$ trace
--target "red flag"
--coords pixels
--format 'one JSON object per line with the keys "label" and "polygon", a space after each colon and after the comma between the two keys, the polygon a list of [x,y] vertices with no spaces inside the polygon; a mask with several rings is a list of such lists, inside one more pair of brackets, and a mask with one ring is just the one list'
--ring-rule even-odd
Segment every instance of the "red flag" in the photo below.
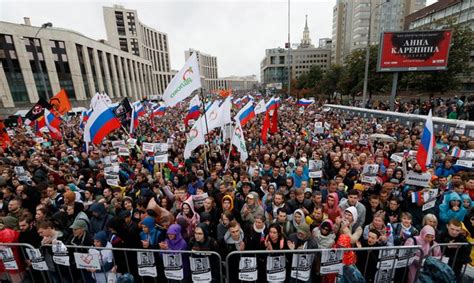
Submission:
{"label": "red flag", "polygon": [[267,110],[266,115],[263,124],[262,128],[261,137],[263,144],[266,144],[267,142],[267,136],[268,130],[270,127],[270,116],[268,111]]}
{"label": "red flag", "polygon": [[18,116],[17,123],[17,127],[19,128],[23,127],[23,120],[21,116]]}
{"label": "red flag", "polygon": [[272,124],[270,129],[270,133],[273,134],[277,133],[278,131],[278,116],[277,111],[278,107],[277,106],[274,110],[272,120]]}
{"label": "red flag", "polygon": [[0,121],[0,147],[4,148],[4,150],[7,146],[11,145],[11,142],[10,137],[9,137],[7,132],[3,121]]}

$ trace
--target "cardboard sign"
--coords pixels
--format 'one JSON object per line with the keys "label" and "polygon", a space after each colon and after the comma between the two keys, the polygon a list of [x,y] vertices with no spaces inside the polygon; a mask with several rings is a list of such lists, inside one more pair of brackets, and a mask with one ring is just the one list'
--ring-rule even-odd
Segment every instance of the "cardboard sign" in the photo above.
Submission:
{"label": "cardboard sign", "polygon": [[124,147],[125,146],[125,142],[123,140],[119,140],[117,141],[112,141],[112,146],[113,148],[117,148]]}
{"label": "cardboard sign", "polygon": [[154,158],[154,162],[157,163],[167,163],[168,161],[168,154],[166,153],[167,154],[163,154],[155,155]]}
{"label": "cardboard sign", "polygon": [[81,253],[74,252],[74,257],[77,269],[87,269],[100,270],[101,268],[99,257],[101,256],[99,254]]}
{"label": "cardboard sign", "polygon": [[456,165],[469,168],[474,168],[474,160],[465,160],[459,159],[458,161],[457,159]]}
{"label": "cardboard sign", "polygon": [[155,144],[151,143],[147,143],[145,141],[142,145],[142,148],[144,152],[153,153],[154,153]]}
{"label": "cardboard sign", "polygon": [[431,179],[431,174],[428,172],[422,173],[420,174],[413,171],[409,171],[406,176],[405,181],[406,184],[411,185],[423,187],[428,187]]}

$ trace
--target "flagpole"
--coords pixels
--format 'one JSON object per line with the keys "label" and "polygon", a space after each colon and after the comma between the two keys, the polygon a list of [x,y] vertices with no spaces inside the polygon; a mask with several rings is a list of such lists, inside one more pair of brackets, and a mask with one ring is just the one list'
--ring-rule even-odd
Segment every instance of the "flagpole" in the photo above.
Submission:
{"label": "flagpole", "polygon": [[207,171],[210,171],[209,163],[208,162],[208,152],[207,147],[210,144],[208,140],[209,138],[209,134],[207,118],[205,105],[203,92],[203,88],[201,88],[200,91],[201,102],[203,109],[205,123],[207,136],[206,140],[206,144],[204,148],[205,150],[205,164]]}

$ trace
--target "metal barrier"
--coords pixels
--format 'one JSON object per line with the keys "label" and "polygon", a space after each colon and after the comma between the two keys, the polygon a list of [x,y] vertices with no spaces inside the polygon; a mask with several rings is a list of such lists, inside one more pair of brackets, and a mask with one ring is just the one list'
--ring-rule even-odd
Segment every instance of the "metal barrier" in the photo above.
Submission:
{"label": "metal barrier", "polygon": [[[226,258],[226,276],[227,282],[246,282],[283,281],[287,280],[291,282],[312,282],[316,276],[341,276],[343,267],[343,258],[351,252],[361,260],[355,264],[364,277],[373,276],[374,282],[392,282],[395,277],[395,282],[405,282],[408,274],[408,267],[412,266],[415,261],[419,262],[423,257],[421,246],[392,246],[388,247],[344,248],[330,249],[305,249],[285,250],[235,251],[230,253]],[[415,272],[415,279],[418,274],[418,268]],[[364,253],[367,257],[362,261]]]}
{"label": "metal barrier", "polygon": [[[474,247],[474,245],[470,243],[437,243],[432,246],[429,251],[427,256],[432,256],[438,259],[447,264],[452,268],[458,279],[464,277],[466,271],[467,265],[470,261],[470,255],[471,251]],[[468,258],[461,258],[466,257]]]}
{"label": "metal barrier", "polygon": [[[3,263],[9,267],[5,273],[7,281],[14,282],[37,282],[70,283],[79,281],[88,282],[112,283],[116,282],[118,275],[131,274],[137,282],[163,282],[184,281],[189,282],[194,281],[223,282],[222,263],[220,255],[213,251],[183,251],[140,249],[117,248],[65,245],[60,242],[55,245],[45,245],[38,249],[26,244],[20,244],[0,243],[0,246],[9,247],[0,251],[1,259],[9,259]],[[11,250],[17,247],[23,252],[21,258],[17,258],[18,253]],[[24,273],[22,266],[27,260],[30,264]],[[9,254],[4,257],[4,253]]]}
{"label": "metal barrier", "polygon": [[[338,105],[330,104],[325,104],[324,107],[328,107],[334,111],[347,113],[365,118],[380,118],[385,119],[388,121],[400,122],[404,126],[410,126],[414,123],[418,125],[424,125],[427,116],[413,114],[409,114],[397,112],[376,110]],[[474,137],[474,122],[463,120],[454,120],[436,117],[432,117],[434,130],[449,132],[454,131],[458,134],[462,134],[467,136]]]}

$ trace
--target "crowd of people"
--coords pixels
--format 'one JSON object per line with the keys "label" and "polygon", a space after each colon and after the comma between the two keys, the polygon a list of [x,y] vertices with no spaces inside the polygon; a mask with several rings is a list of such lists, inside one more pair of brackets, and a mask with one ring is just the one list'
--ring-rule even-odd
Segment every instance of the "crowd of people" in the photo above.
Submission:
{"label": "crowd of people", "polygon": [[[129,147],[129,155],[119,155],[112,142],[130,139],[124,127],[112,133],[99,145],[85,150],[79,116],[62,123],[63,140],[50,139],[46,132],[41,139],[26,127],[9,129],[13,145],[0,149],[0,243],[27,243],[43,251],[47,266],[48,278],[54,282],[106,282],[107,276],[130,273],[139,281],[135,253],[100,250],[102,268],[98,270],[79,270],[53,264],[51,246],[61,242],[67,246],[87,246],[92,254],[94,247],[164,250],[217,251],[223,260],[233,251],[319,249],[420,245],[426,256],[435,243],[474,243],[474,169],[457,165],[451,150],[474,150],[474,137],[452,133],[437,132],[429,183],[425,187],[407,184],[407,173],[423,171],[413,154],[419,147],[422,129],[419,125],[407,125],[383,119],[357,117],[327,109],[317,102],[303,109],[298,107],[295,102],[282,99],[278,111],[278,132],[270,135],[265,145],[261,142],[262,115],[258,115],[243,127],[248,155],[247,161],[242,161],[236,148],[229,149],[230,140],[223,140],[221,130],[217,129],[208,134],[208,146],[200,146],[188,160],[183,157],[188,129],[181,124],[188,106],[184,103],[168,109],[163,117],[141,120],[134,136],[138,144]],[[448,257],[458,280],[472,280],[474,252],[468,245],[433,249],[434,256],[443,254]],[[345,252],[343,265],[357,267],[365,276],[367,282],[376,282],[378,252]],[[7,270],[0,264],[1,279],[17,282],[22,278],[41,276],[21,250],[14,250],[19,270]],[[169,144],[167,163],[155,163],[154,154],[142,151],[141,145],[145,142]],[[319,274],[318,260],[313,260],[311,282],[335,282],[336,276]],[[118,183],[112,185],[106,177],[111,158],[118,154]],[[423,259],[419,258],[407,269],[404,281],[413,282]],[[373,133],[390,135],[396,141],[388,141],[366,138]],[[265,281],[265,259],[258,258],[259,280]],[[164,278],[162,264],[156,252],[155,257],[159,278]],[[219,277],[217,266],[222,263],[211,261],[215,278]],[[238,257],[225,268],[238,269]],[[314,129],[317,121],[324,123],[323,129]],[[434,199],[422,199],[426,192]],[[189,266],[188,259],[184,255],[183,264]],[[365,168],[375,168],[371,175]],[[425,204],[431,201],[435,204],[427,208]],[[189,274],[189,267],[184,267],[185,274]]]}

